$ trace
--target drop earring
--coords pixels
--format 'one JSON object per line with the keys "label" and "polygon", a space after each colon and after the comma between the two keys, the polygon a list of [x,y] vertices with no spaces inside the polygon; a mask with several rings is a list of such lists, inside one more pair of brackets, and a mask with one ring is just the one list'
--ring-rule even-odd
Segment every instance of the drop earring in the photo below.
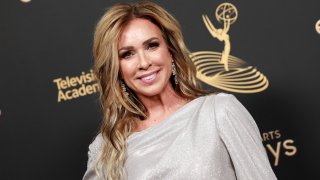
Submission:
{"label": "drop earring", "polygon": [[128,94],[125,83],[121,80],[120,81],[120,85],[125,96],[128,97],[129,96],[129,92]]}
{"label": "drop earring", "polygon": [[176,73],[177,75],[176,67],[173,59],[172,61],[172,74],[174,78],[174,81],[177,86],[178,83],[177,76]]}

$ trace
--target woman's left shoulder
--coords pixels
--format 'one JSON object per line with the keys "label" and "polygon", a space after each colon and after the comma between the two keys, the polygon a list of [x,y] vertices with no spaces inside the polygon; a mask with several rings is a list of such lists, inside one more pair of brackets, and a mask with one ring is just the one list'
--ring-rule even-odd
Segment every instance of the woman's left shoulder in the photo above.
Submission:
{"label": "woman's left shoulder", "polygon": [[212,94],[205,96],[206,106],[210,108],[211,109],[214,116],[217,117],[217,120],[227,119],[231,121],[235,121],[239,120],[241,121],[245,119],[249,119],[248,121],[246,120],[242,123],[245,123],[245,121],[252,123],[254,122],[254,121],[251,115],[248,111],[243,105],[233,94],[223,93],[214,93],[216,94]]}
{"label": "woman's left shoulder", "polygon": [[238,102],[237,98],[232,94],[224,93],[225,92],[221,92],[217,93],[212,93],[205,96],[204,97],[206,101],[210,101],[212,103],[221,107],[225,107],[228,104],[234,102]]}

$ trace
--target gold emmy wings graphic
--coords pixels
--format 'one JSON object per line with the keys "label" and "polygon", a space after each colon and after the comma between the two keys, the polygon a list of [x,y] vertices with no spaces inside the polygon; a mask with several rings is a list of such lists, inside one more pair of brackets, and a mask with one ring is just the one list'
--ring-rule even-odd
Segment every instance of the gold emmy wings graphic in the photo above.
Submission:
{"label": "gold emmy wings graphic", "polygon": [[236,8],[233,4],[229,3],[221,3],[217,8],[215,14],[217,21],[223,23],[223,28],[217,29],[212,23],[207,15],[203,15],[202,18],[206,27],[212,36],[222,42],[224,42],[224,49],[222,53],[218,52],[208,51],[200,51],[191,53],[191,57],[196,67],[197,71],[197,78],[203,82],[214,87],[231,92],[244,93],[255,93],[263,91],[267,88],[269,84],[268,79],[253,66],[247,66],[245,61],[241,59],[234,56],[230,55],[231,47],[230,39],[228,33],[231,25],[236,21],[238,16],[238,12]]}

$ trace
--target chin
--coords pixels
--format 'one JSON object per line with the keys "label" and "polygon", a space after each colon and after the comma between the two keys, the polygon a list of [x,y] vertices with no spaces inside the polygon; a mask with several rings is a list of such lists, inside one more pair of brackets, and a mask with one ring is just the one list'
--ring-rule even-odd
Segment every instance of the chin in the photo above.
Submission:
{"label": "chin", "polygon": [[148,91],[148,88],[144,88],[144,91],[139,91],[135,93],[138,95],[149,97],[151,97],[161,94],[161,91],[162,93],[163,89],[156,89],[150,88]]}
{"label": "chin", "polygon": [[135,94],[145,96],[147,97],[150,97],[158,95],[165,91],[167,86],[169,86],[164,84],[167,84],[163,82],[159,82],[159,84],[155,84],[151,86],[147,87],[145,86],[141,86],[138,88],[136,88],[140,90],[135,92],[137,93]]}

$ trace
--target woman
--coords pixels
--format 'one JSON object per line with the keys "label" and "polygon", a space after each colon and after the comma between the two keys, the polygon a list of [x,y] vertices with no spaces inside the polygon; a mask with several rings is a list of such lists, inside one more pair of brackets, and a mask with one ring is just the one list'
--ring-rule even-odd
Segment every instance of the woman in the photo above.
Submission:
{"label": "woman", "polygon": [[150,2],[142,2],[131,5],[127,4],[116,4],[106,12],[97,25],[94,40],[95,73],[100,86],[100,91],[104,117],[100,133],[89,147],[89,153],[88,168],[83,179],[135,179],[139,180],[148,179],[253,179],[276,179],[269,164],[264,147],[261,142],[260,134],[254,121],[248,112],[232,95],[224,94],[207,94],[199,88],[195,76],[195,69],[183,40],[182,34],[178,23],[171,15],[162,8]]}

